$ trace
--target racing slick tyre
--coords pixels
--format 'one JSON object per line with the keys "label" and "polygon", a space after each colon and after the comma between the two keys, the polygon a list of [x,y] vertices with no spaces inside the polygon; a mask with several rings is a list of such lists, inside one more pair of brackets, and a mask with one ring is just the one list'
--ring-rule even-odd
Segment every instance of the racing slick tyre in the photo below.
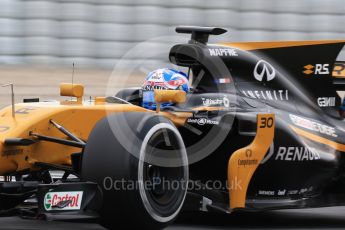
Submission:
{"label": "racing slick tyre", "polygon": [[150,113],[139,113],[131,112],[110,115],[97,123],[90,135],[83,154],[82,169],[82,179],[95,182],[101,187],[103,194],[103,203],[100,212],[101,225],[110,229],[130,229],[136,227],[144,229],[161,229],[171,224],[177,217],[182,208],[186,196],[189,171],[187,153],[181,136],[177,129],[171,121],[163,117]]}

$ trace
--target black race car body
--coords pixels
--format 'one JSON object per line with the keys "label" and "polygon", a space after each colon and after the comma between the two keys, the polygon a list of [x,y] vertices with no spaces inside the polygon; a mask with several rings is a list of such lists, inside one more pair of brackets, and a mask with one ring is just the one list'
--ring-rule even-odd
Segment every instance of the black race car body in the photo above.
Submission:
{"label": "black race car body", "polygon": [[[192,40],[189,44],[174,45],[170,53],[170,60],[177,65],[190,67],[193,73],[194,92],[183,106],[178,109],[205,105],[226,107],[226,111],[211,111],[193,119],[188,119],[186,124],[211,132],[216,141],[185,128],[179,128],[187,146],[192,145],[191,151],[213,151],[202,153],[206,158],[189,166],[192,180],[212,181],[220,180],[224,183],[228,182],[229,159],[235,151],[249,145],[256,136],[256,115],[262,113],[271,113],[275,115],[275,135],[270,147],[251,178],[246,195],[246,205],[241,208],[254,209],[271,209],[289,207],[306,207],[344,204],[342,197],[345,142],[345,124],[340,112],[342,103],[337,91],[343,88],[343,79],[335,76],[341,73],[341,64],[337,59],[344,45],[344,41],[267,42],[231,43],[222,43],[215,45],[208,45],[202,41],[196,42]],[[224,141],[214,148],[212,144],[220,139]],[[201,143],[200,149],[195,148],[195,143]],[[191,28],[184,28],[186,32]],[[188,154],[193,157],[194,152]]]}

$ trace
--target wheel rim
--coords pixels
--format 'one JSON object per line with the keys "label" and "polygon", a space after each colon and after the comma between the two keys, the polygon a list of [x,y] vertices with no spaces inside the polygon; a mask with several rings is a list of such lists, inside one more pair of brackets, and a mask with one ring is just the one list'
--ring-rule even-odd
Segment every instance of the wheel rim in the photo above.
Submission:
{"label": "wheel rim", "polygon": [[[157,221],[164,223],[173,220],[179,213],[183,205],[187,191],[188,176],[188,161],[186,151],[181,137],[176,128],[169,124],[161,123],[151,128],[151,129],[147,134],[143,142],[140,153],[140,157],[138,167],[138,178],[140,195],[146,210],[151,217]],[[166,167],[160,166],[150,163],[150,157],[159,155],[160,154],[166,154],[167,152],[181,155],[181,167]],[[170,140],[170,145],[168,145],[161,135],[168,135]]]}

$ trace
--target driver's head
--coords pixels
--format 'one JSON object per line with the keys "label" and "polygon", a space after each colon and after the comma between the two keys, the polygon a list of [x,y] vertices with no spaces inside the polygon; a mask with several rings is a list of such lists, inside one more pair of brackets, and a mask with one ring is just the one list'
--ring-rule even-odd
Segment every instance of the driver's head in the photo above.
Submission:
{"label": "driver's head", "polygon": [[[188,93],[189,89],[189,85],[188,76],[184,73],[180,71],[166,68],[161,68],[163,69],[158,69],[153,71],[148,74],[144,83],[142,86],[143,96],[143,102],[142,106],[147,109],[156,110],[156,104],[154,100],[154,89],[171,90],[183,90]],[[161,103],[161,108],[173,105],[170,103]]]}

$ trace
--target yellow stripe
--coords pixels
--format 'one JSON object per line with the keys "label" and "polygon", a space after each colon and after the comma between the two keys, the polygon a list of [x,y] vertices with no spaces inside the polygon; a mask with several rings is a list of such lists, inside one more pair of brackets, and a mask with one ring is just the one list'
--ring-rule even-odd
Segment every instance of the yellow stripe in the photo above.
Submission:
{"label": "yellow stripe", "polygon": [[256,50],[261,49],[280,48],[297,46],[318,45],[326,44],[345,43],[345,40],[324,40],[320,41],[314,40],[316,41],[287,41],[267,42],[235,42],[233,43],[229,42],[219,43],[219,45],[222,45],[240,49],[245,50]]}
{"label": "yellow stripe", "polygon": [[340,151],[345,152],[345,145],[319,136],[311,133],[290,125],[290,128],[299,135],[307,138],[313,141],[321,143],[326,145],[332,148]]}
{"label": "yellow stripe", "polygon": [[[229,191],[230,209],[243,208],[245,207],[247,192],[250,182],[252,178],[260,163],[263,159],[273,141],[274,135],[275,124],[274,123],[275,118],[274,114],[257,114],[257,132],[253,142],[249,145],[234,152],[231,156],[228,163],[228,173]],[[240,182],[240,187],[232,186],[237,185],[236,181]]]}

